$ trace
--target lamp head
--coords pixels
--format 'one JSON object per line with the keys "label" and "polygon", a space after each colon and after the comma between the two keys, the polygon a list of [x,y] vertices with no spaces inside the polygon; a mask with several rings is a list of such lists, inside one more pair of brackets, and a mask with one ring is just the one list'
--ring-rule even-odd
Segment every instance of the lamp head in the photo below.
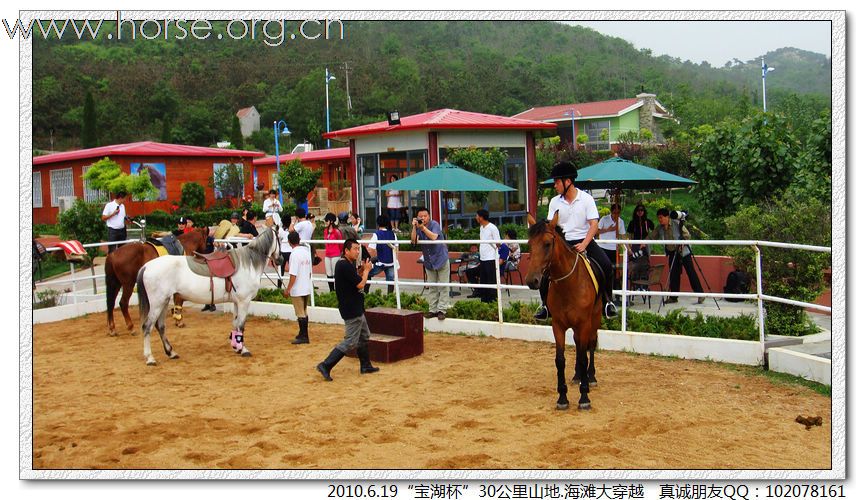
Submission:
{"label": "lamp head", "polygon": [[398,111],[392,111],[388,113],[387,114],[387,120],[389,125],[391,126],[400,124],[400,116]]}

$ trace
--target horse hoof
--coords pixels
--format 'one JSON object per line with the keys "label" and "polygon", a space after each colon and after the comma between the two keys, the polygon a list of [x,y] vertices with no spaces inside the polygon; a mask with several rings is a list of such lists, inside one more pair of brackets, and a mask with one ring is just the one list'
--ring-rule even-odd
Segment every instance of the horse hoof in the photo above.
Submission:
{"label": "horse hoof", "polygon": [[119,335],[115,332],[117,331],[110,331],[108,334],[109,337],[116,337]]}
{"label": "horse hoof", "polygon": [[172,353],[169,357],[169,359],[178,359],[181,357],[176,353]]}
{"label": "horse hoof", "polygon": [[591,408],[591,404],[589,403],[580,403],[579,406],[579,410],[590,410]]}
{"label": "horse hoof", "polygon": [[569,407],[569,403],[557,403],[556,408],[558,410],[567,410]]}
{"label": "horse hoof", "polygon": [[149,366],[156,366],[157,364],[157,362],[153,359],[149,360],[147,360],[146,365]]}
{"label": "horse hoof", "polygon": [[251,352],[247,351],[245,351],[241,353],[242,358],[243,357],[252,357]]}
{"label": "horse hoof", "polygon": [[590,381],[589,383],[589,387],[597,387],[598,384],[597,381]]}
{"label": "horse hoof", "polygon": [[181,322],[176,322],[175,325],[175,327],[180,328],[184,328],[186,326],[185,323]]}

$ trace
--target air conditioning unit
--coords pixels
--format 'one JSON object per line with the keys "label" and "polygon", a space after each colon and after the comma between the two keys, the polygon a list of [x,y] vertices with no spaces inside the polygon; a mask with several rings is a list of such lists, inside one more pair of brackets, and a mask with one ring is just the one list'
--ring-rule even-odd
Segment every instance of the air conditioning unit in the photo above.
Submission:
{"label": "air conditioning unit", "polygon": [[62,213],[67,210],[71,209],[75,202],[76,198],[75,196],[59,196],[58,201],[59,213]]}

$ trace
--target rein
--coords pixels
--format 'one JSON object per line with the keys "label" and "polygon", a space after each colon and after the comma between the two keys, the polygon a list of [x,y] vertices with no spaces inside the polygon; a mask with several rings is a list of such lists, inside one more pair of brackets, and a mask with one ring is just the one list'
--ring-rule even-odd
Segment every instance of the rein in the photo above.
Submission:
{"label": "rein", "polygon": [[[557,282],[562,281],[571,276],[574,272],[580,259],[580,255],[575,252],[565,242],[565,246],[571,253],[575,254],[574,263],[571,270],[565,275],[561,277],[557,278],[549,278],[551,282]],[[544,273],[549,275],[549,268],[552,262],[552,257],[547,263],[544,269]],[[555,239],[560,237],[554,234]]]}

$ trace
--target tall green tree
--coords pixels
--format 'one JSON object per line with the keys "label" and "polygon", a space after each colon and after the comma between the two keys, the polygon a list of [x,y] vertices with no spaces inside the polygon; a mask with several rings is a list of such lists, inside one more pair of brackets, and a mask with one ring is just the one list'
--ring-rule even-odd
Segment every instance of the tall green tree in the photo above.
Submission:
{"label": "tall green tree", "polygon": [[[449,149],[447,153],[447,161],[469,171],[495,181],[502,182],[504,174],[504,168],[508,153],[497,148],[482,149],[474,147]],[[474,203],[483,204],[491,193],[484,191],[471,191],[466,194]]]}
{"label": "tall green tree", "polygon": [[295,204],[298,205],[306,201],[308,195],[316,186],[318,181],[322,174],[322,170],[312,170],[304,167],[299,160],[292,160],[281,167],[277,179],[279,185],[283,192],[295,199]]}
{"label": "tall green tree", "polygon": [[83,111],[82,122],[81,143],[83,148],[93,148],[97,146],[96,120],[96,112],[94,100],[91,92],[88,90],[85,96]]}
{"label": "tall green tree", "polygon": [[232,124],[230,138],[233,147],[237,149],[244,149],[244,139],[241,130],[240,122],[238,117],[235,114],[232,118]]}

